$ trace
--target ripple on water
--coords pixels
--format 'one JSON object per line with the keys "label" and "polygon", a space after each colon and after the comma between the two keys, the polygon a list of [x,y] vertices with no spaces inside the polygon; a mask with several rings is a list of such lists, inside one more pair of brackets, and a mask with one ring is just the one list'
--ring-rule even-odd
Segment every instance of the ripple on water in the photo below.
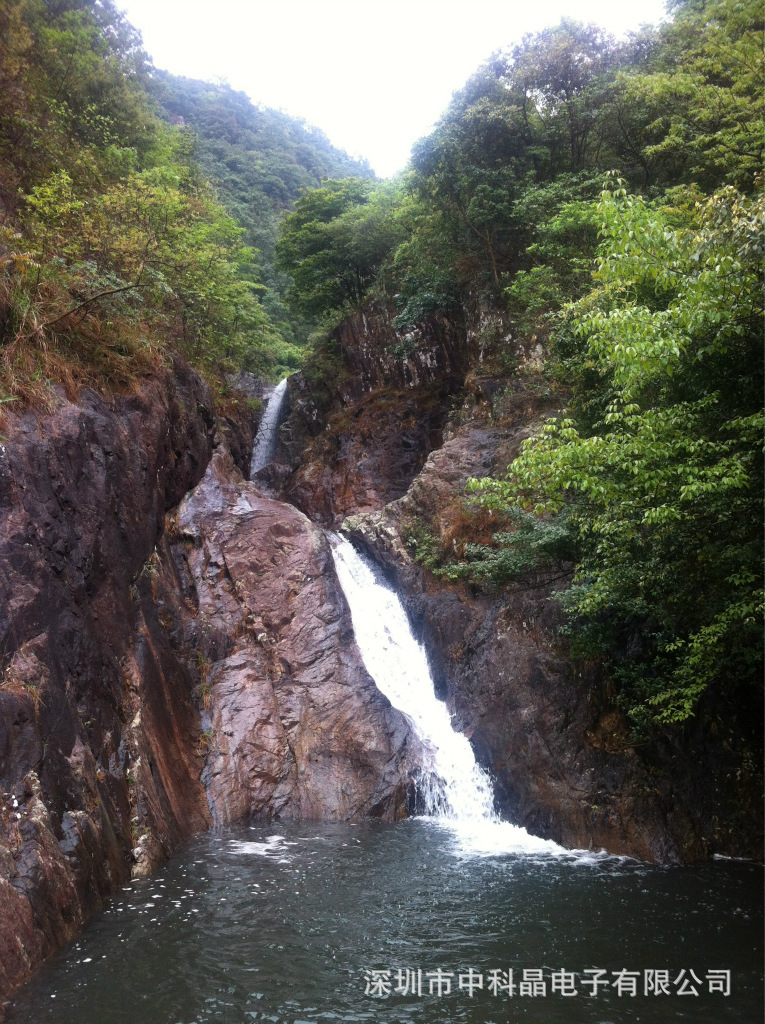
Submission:
{"label": "ripple on water", "polygon": [[[509,1021],[580,1024],[683,1021],[692,1024],[740,1024],[761,1019],[761,871],[753,865],[722,863],[679,869],[658,868],[614,858],[505,853],[466,856],[453,832],[432,821],[414,820],[395,824],[261,826],[192,841],[157,876],[125,886],[76,939],[19,994],[7,1024],[229,1024],[375,1020],[385,1024],[443,1024],[444,1020],[481,1024]],[[728,999],[702,994],[693,999],[579,995],[576,1000],[549,992],[550,972],[565,968],[581,979],[583,970],[695,970],[701,978],[708,969],[731,969],[732,993]],[[441,997],[393,995],[382,1001],[365,994],[364,970],[414,970],[463,972],[471,968],[487,977],[491,969],[543,969],[549,984],[546,998],[497,998],[485,990]]]}

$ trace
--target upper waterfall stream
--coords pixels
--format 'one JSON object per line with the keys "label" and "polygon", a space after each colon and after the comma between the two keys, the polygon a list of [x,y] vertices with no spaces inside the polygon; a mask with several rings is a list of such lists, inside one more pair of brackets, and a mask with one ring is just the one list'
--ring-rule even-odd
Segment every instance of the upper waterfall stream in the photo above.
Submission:
{"label": "upper waterfall stream", "polygon": [[288,378],[285,377],[276,385],[269,398],[262,416],[254,442],[251,460],[251,476],[253,476],[273,459],[277,438],[277,432],[283,401],[286,394]]}
{"label": "upper waterfall stream", "polygon": [[495,812],[491,779],[478,765],[468,739],[453,729],[447,706],[436,697],[425,651],[413,636],[405,611],[395,592],[381,583],[372,568],[347,539],[330,533],[336,569],[350,608],[356,639],[366,667],[380,689],[395,707],[407,715],[428,753],[419,784],[419,798],[427,814],[451,829],[458,837],[465,853],[565,853],[557,844],[532,836],[524,829],[501,820]]}

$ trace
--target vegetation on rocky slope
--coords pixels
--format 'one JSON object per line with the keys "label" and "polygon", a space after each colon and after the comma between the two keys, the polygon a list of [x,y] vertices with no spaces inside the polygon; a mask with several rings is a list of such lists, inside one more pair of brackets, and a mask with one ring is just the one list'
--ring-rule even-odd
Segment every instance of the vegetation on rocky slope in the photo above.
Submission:
{"label": "vegetation on rocky slope", "polygon": [[210,377],[237,366],[275,377],[299,363],[309,327],[303,319],[286,313],[279,294],[286,284],[273,269],[271,252],[277,217],[297,196],[301,187],[318,184],[323,174],[368,173],[368,169],[333,148],[319,132],[274,111],[256,110],[245,97],[225,88],[164,76],[153,69],[137,33],[110,0],[2,0],[0,7],[0,340],[0,399],[45,398],[51,380],[72,388],[83,381],[113,391],[162,360],[169,350],[179,350]]}
{"label": "vegetation on rocky slope", "polygon": [[[416,144],[410,169],[393,185],[327,183],[299,200],[276,247],[277,262],[293,275],[293,301],[334,322],[371,298],[392,304],[404,332],[430,313],[465,309],[488,327],[499,322],[527,343],[543,342],[548,352],[544,375],[568,407],[529,442],[504,479],[473,481],[471,499],[498,515],[502,530],[453,548],[428,545],[428,562],[439,573],[485,586],[506,586],[533,565],[565,554],[574,566],[574,584],[563,597],[575,650],[604,664],[638,735],[677,726],[696,713],[734,738],[749,759],[761,717],[762,327],[762,195],[763,97],[762,10],[753,0],[687,0],[674,4],[671,24],[617,43],[595,28],[567,21],[491,58],[457,95],[432,134]],[[524,375],[504,329],[494,332],[494,370]]]}

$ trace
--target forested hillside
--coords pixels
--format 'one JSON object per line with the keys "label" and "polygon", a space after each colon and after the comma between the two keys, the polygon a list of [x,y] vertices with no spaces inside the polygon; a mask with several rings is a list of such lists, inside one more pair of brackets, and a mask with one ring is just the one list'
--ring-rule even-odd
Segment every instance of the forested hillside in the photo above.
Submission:
{"label": "forested hillside", "polygon": [[283,303],[291,279],[274,267],[274,250],[281,214],[290,209],[303,190],[317,187],[324,178],[374,177],[367,163],[355,160],[333,146],[321,131],[279,111],[255,106],[246,95],[227,86],[177,77],[160,70],[153,72],[150,83],[151,94],[159,101],[164,117],[193,131],[193,156],[232,217],[245,229],[244,242],[257,250],[260,278],[267,288],[260,301],[286,342],[304,347],[313,324]]}
{"label": "forested hillside", "polygon": [[245,367],[275,378],[299,364],[310,324],[285,310],[281,297],[286,281],[273,270],[272,251],[278,216],[307,185],[317,185],[323,175],[368,174],[369,170],[333,148],[319,131],[275,111],[256,109],[244,96],[224,87],[174,78],[153,69],[139,36],[111,0],[4,0],[0,5],[0,256],[0,400],[45,399],[50,380],[73,388],[82,381],[108,389],[121,388],[176,349],[215,380],[228,369]]}
{"label": "forested hillside", "polygon": [[[735,743],[745,772],[757,765],[761,718],[762,332],[762,256],[763,39],[761,6],[753,0],[689,0],[675,5],[672,24],[617,42],[596,28],[567,21],[492,57],[457,95],[431,135],[416,144],[410,169],[399,183],[328,182],[299,200],[277,245],[277,261],[293,276],[296,307],[325,317],[328,340],[313,361],[314,375],[332,365],[332,325],[373,299],[395,309],[397,327],[408,330],[428,315],[468,310],[482,326],[483,367],[516,386],[556,393],[564,410],[527,444],[504,478],[472,481],[461,535],[441,533],[438,522],[420,524],[419,552],[433,573],[489,589],[526,584],[569,565],[574,581],[562,594],[574,654],[604,667],[617,704],[630,716],[635,740],[672,728],[698,714]],[[545,345],[544,370],[518,362],[506,333]]]}

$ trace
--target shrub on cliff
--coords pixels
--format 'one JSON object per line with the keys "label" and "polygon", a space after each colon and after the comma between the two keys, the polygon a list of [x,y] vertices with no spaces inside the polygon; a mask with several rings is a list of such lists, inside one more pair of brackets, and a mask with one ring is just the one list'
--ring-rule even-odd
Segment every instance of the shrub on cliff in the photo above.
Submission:
{"label": "shrub on cliff", "polygon": [[[729,186],[704,200],[679,190],[674,204],[649,204],[617,184],[605,190],[598,206],[603,241],[594,290],[565,310],[557,341],[575,394],[566,415],[549,420],[541,435],[527,442],[504,480],[473,481],[470,486],[487,506],[501,508],[518,501],[542,517],[564,512],[580,551],[573,585],[562,597],[571,615],[575,647],[607,656],[624,705],[636,722],[678,723],[694,713],[707,690],[719,701],[748,706],[760,695],[762,654],[761,525],[763,516],[762,441],[762,375],[763,197],[748,198]],[[627,652],[637,623],[641,631],[641,649],[631,657]]]}

